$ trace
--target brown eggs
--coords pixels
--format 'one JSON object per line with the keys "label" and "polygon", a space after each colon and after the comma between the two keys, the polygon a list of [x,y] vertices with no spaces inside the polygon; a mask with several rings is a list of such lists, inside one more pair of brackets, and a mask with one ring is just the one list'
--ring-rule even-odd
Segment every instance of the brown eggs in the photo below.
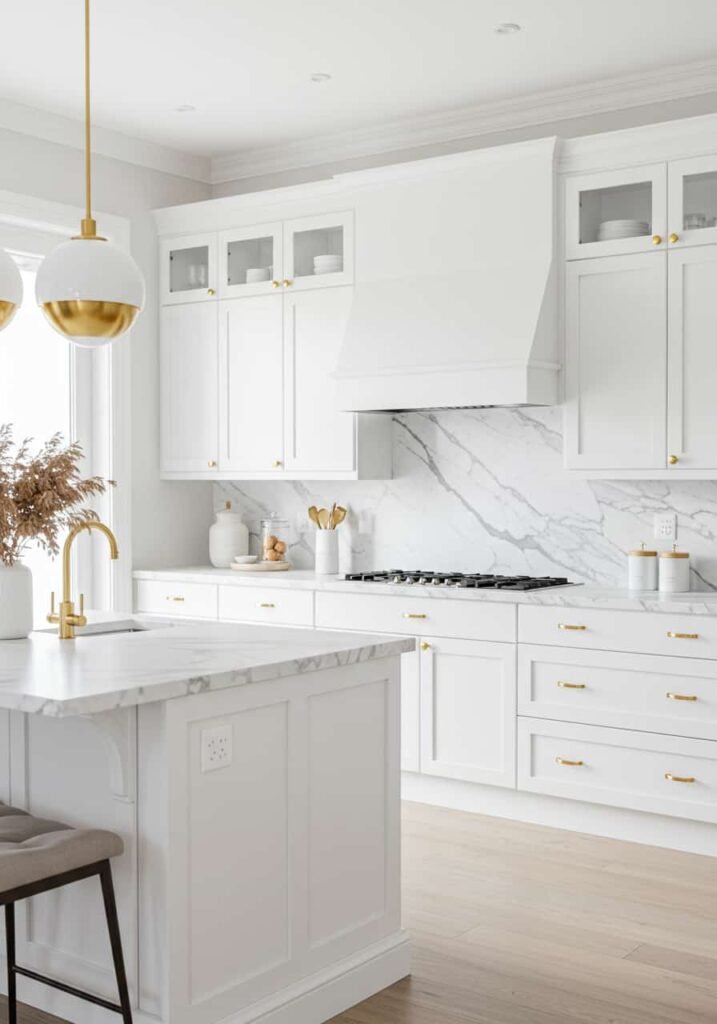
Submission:
{"label": "brown eggs", "polygon": [[287,550],[287,544],[273,535],[269,535],[263,539],[263,560],[268,561],[283,561]]}

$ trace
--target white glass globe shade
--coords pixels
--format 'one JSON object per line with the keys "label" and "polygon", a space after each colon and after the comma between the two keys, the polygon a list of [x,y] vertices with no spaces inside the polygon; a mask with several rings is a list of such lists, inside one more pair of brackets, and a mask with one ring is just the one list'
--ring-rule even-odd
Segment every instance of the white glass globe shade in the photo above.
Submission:
{"label": "white glass globe shade", "polygon": [[9,324],[22,302],[23,294],[23,285],[21,276],[17,265],[5,251],[0,248],[0,331]]}
{"label": "white glass globe shade", "polygon": [[136,264],[128,254],[108,241],[98,238],[77,238],[62,243],[45,258],[38,272],[36,282],[36,299],[51,325],[66,338],[84,347],[99,347],[124,334],[132,325],[145,304],[145,289],[143,277]]}

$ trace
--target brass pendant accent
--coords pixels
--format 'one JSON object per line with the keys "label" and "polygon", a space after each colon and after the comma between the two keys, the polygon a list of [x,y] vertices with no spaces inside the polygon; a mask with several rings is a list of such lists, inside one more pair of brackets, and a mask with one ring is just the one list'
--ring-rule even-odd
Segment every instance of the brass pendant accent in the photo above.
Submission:
{"label": "brass pendant accent", "polygon": [[8,325],[14,316],[17,309],[17,304],[6,300],[0,300],[0,330],[1,330]]}
{"label": "brass pendant accent", "polygon": [[130,328],[140,311],[138,307],[129,304],[106,301],[86,300],[62,300],[44,303],[41,308],[49,321],[60,333],[71,338],[97,338],[112,339],[118,337]]}

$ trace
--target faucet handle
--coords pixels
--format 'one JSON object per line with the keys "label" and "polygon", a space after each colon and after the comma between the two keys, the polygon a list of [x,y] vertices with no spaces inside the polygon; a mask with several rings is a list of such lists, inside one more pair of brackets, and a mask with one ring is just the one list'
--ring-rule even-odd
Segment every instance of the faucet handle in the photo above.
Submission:
{"label": "faucet handle", "polygon": [[85,597],[84,593],[80,593],[80,616],[84,615],[84,611]]}
{"label": "faucet handle", "polygon": [[51,607],[50,611],[47,616],[47,620],[49,623],[56,624],[59,622],[59,617],[56,613],[55,600],[55,593],[53,590],[51,593]]}
{"label": "faucet handle", "polygon": [[75,625],[79,626],[83,626],[87,625],[87,620],[84,614],[84,607],[85,601],[84,594],[80,592],[80,597],[79,602],[80,604],[79,615],[74,615]]}

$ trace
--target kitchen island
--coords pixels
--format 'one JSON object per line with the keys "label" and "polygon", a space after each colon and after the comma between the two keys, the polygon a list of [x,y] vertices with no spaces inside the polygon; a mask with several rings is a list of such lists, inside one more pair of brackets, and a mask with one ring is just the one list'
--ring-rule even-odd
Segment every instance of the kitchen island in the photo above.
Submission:
{"label": "kitchen island", "polygon": [[[413,648],[414,640],[300,629],[108,618],[63,643],[51,632],[0,644],[1,799],[35,813],[77,825],[110,828],[123,835],[127,851],[114,865],[126,958],[139,1024],[209,1024],[221,1020],[238,1024],[318,1024],[409,973],[409,950],[400,922],[399,740],[399,667],[401,654]],[[90,880],[30,901],[19,914],[19,962],[111,996],[114,982],[98,892]],[[21,984],[20,999],[81,1024],[110,1021],[112,1014],[27,982]]]}

